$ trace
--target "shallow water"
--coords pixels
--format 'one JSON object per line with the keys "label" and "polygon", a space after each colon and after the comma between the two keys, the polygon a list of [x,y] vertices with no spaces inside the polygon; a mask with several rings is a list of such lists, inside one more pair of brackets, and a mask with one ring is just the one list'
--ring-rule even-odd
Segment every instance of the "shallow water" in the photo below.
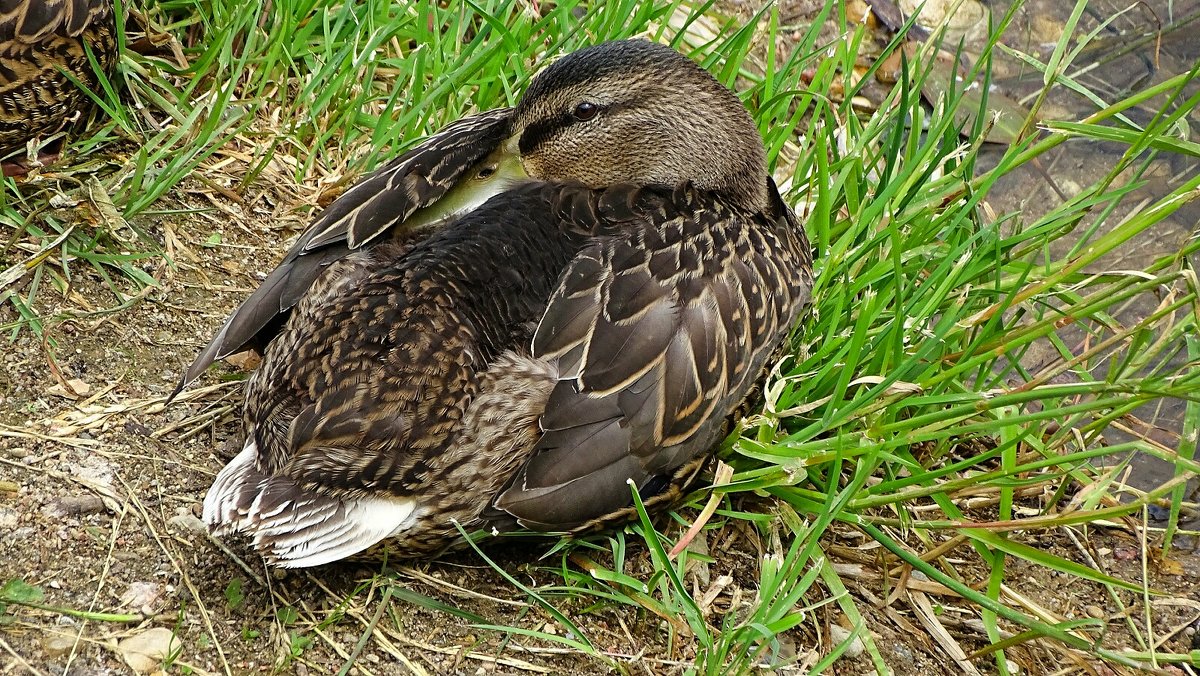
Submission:
{"label": "shallow water", "polygon": [[[1086,36],[1094,33],[1066,73],[1106,103],[1112,103],[1194,68],[1200,61],[1200,0],[1149,0],[1135,4],[1126,0],[1092,0],[1083,11],[1073,35]],[[1028,224],[1105,177],[1121,159],[1125,144],[1070,140],[1001,179],[988,195],[987,204],[1000,217],[1017,214],[1017,222]],[[1089,268],[1093,271],[1142,270],[1159,257],[1178,252],[1188,239],[1200,236],[1200,200],[1196,200]],[[1019,5],[1002,41],[1008,47],[1048,62],[1076,4],[1062,0],[1027,0]],[[1153,158],[1142,179],[1146,184],[1130,194],[1093,236],[1099,236],[1146,203],[1162,198],[1187,178],[1200,172],[1200,158],[1162,153]],[[987,35],[987,11],[998,23],[1014,4],[1014,0],[962,0],[953,18],[958,30],[944,44],[956,44],[961,35],[966,56],[979,55]],[[1170,449],[1178,449],[1185,407],[1181,399],[1163,399],[1142,407],[1122,422],[1138,427],[1138,433]],[[993,90],[1029,106],[1043,88],[1043,74],[997,49],[993,61]],[[1096,103],[1060,85],[1053,88],[1041,108],[1041,118],[1077,121],[1098,110]],[[1126,483],[1139,490],[1154,488],[1174,476],[1174,466],[1144,454],[1131,458]],[[1146,294],[1119,308],[1113,316],[1125,326],[1134,323],[1152,313],[1161,299]],[[791,0],[780,9],[785,24],[806,25],[823,6],[816,0]],[[1061,360],[1048,341],[1023,355],[1022,366],[1034,373]],[[1136,125],[1149,123],[1166,100],[1162,96],[1124,113]],[[1064,256],[1094,224],[1086,221],[1051,246],[1051,255]],[[1077,354],[1088,337],[1075,327],[1065,327],[1059,335]],[[1007,149],[995,144],[984,149],[978,170],[990,170]],[[1129,435],[1111,427],[1104,437],[1110,444],[1131,440]],[[1183,118],[1191,130],[1200,129],[1200,110],[1193,109]],[[960,0],[922,0],[947,12]],[[1102,380],[1108,363],[1102,361],[1091,373]],[[1170,362],[1173,369],[1183,365],[1187,357],[1182,352]],[[1181,100],[1200,89],[1199,80],[1188,88]],[[914,0],[896,0],[899,7],[921,5]],[[1133,178],[1127,172],[1113,183],[1117,187]],[[1066,382],[1076,377],[1071,372],[1057,377],[1054,382]],[[1200,520],[1192,516],[1182,525],[1195,529]],[[982,17],[973,27],[963,16]],[[1191,141],[1200,139],[1196,131],[1189,131]],[[1070,44],[1073,50],[1082,40],[1078,37]],[[1163,516],[1166,510],[1157,510],[1152,516]],[[1112,458],[1114,464],[1129,458]],[[1200,266],[1200,255],[1192,264]]]}
{"label": "shallow water", "polygon": [[[1200,60],[1200,1],[1150,0],[1134,6],[1113,0],[1100,0],[1088,4],[1076,35],[1097,31],[1097,38],[1083,50],[1072,71],[1077,81],[1110,103],[1196,67]],[[1031,165],[1002,179],[988,199],[997,213],[1020,212],[1026,223],[1108,174],[1126,148],[1117,144],[1075,141],[1066,143],[1047,154],[1039,165]],[[1179,251],[1186,240],[1200,234],[1200,201],[1192,201],[1169,218],[1127,244],[1118,253],[1091,266],[1096,270],[1141,270],[1157,258]],[[1057,0],[1030,0],[1007,33],[1007,44],[1046,59],[1069,14],[1074,4]],[[1108,222],[1117,223],[1145,200],[1159,199],[1200,170],[1200,159],[1164,153],[1154,158],[1146,174],[1147,184],[1131,194]],[[1133,414],[1147,426],[1141,432],[1171,449],[1178,448],[1185,406],[1181,399],[1165,399],[1142,407]],[[1020,97],[1035,94],[1042,85],[1040,73],[1025,71],[1013,60],[999,59],[997,85],[1011,95]],[[1095,104],[1063,87],[1054,88],[1043,116],[1076,121],[1097,110]],[[1134,457],[1127,483],[1139,489],[1150,489],[1173,477],[1174,466],[1145,454]],[[1145,295],[1122,307],[1115,317],[1127,326],[1153,311],[1160,299]],[[1134,124],[1148,123],[1164,100],[1159,99],[1127,112]],[[1200,128],[1200,110],[1193,109],[1185,118],[1193,131]],[[1053,246],[1055,254],[1067,251],[1076,241],[1067,236]],[[1109,442],[1122,442],[1130,438],[1116,429],[1105,433]],[[1055,355],[1031,355],[1026,366],[1037,367],[1039,360],[1053,359]],[[1012,2],[995,2],[990,7],[995,14],[1005,11]],[[1171,361],[1175,368],[1187,361],[1182,352]],[[1193,83],[1186,94],[1194,94],[1200,84]],[[1103,363],[1093,373],[1102,378]],[[1003,149],[989,151],[997,159]]]}

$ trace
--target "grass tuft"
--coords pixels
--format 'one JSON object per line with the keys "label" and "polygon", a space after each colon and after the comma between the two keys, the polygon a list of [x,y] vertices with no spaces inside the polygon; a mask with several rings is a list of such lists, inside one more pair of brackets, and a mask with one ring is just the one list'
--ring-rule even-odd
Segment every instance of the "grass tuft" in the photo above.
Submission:
{"label": "grass tuft", "polygon": [[[23,182],[3,181],[0,327],[12,339],[26,329],[43,336],[48,321],[129,308],[186,264],[173,251],[221,246],[221,234],[203,226],[172,232],[160,224],[244,213],[264,185],[293,198],[301,220],[359,176],[466,112],[514,103],[539,63],[588,44],[637,34],[672,43],[737,90],[759,124],[776,178],[803,216],[816,252],[814,303],[764,392],[765,406],[721,446],[733,477],[701,489],[669,519],[642,518],[624,531],[556,546],[534,569],[541,584],[520,578],[481,551],[477,554],[564,633],[506,624],[387,582],[376,604],[414,604],[510,640],[533,639],[622,671],[626,662],[589,633],[587,620],[615,608],[634,609],[663,635],[668,658],[706,675],[790,668],[819,671],[857,651],[880,674],[890,667],[877,632],[883,617],[917,626],[953,661],[1007,673],[1036,649],[1130,667],[1196,662],[1195,653],[1165,652],[1154,638],[1152,570],[1107,570],[1080,537],[1120,528],[1138,535],[1145,560],[1170,561],[1194,501],[1200,409],[1200,289],[1195,268],[1200,237],[1132,271],[1113,262],[1200,197],[1200,171],[1176,176],[1166,191],[1146,198],[1156,160],[1200,155],[1185,118],[1199,103],[1197,67],[1112,101],[1083,84],[1078,63],[1102,29],[1078,29],[1085,3],[1078,1],[1060,40],[1045,60],[998,41],[1023,4],[996,18],[993,36],[958,82],[938,65],[937,35],[919,49],[896,36],[871,66],[859,66],[873,36],[832,2],[811,27],[786,27],[775,5],[742,22],[722,16],[713,3],[481,0],[465,3],[310,0],[268,3],[139,0],[129,7],[119,71],[94,95],[102,115],[64,150],[65,161]],[[1038,212],[993,213],[992,197],[1018,170],[1037,169],[1064,144],[1105,144],[1112,162],[1100,177]],[[1033,569],[1102,592],[1123,615],[1112,622],[1067,617],[1020,594],[1015,584]],[[1012,121],[1017,107],[989,100],[995,59],[1018,60],[1043,82],[1023,119]],[[46,298],[67,299],[81,275],[107,286],[113,305],[45,317]],[[287,644],[286,663],[301,659],[325,625],[296,625],[295,609],[275,621]],[[899,83],[867,113],[860,105],[886,56],[902,53]],[[1127,466],[1142,456],[1168,463],[1171,479],[1138,490],[1125,480]],[[1053,119],[1046,102],[1065,90],[1091,101],[1096,111],[1079,120]],[[672,557],[672,542],[714,493],[721,502],[693,544]],[[1167,402],[1183,402],[1182,428],[1155,435],[1148,411]],[[394,614],[367,621],[353,657],[389,622],[399,631]],[[42,606],[14,580],[0,594],[4,603]],[[980,630],[965,649],[946,627],[953,617]],[[229,609],[246,601],[238,578],[224,590]],[[808,652],[788,646],[814,635],[823,642]],[[992,127],[1002,123],[1007,146],[996,150]],[[828,19],[840,29],[832,40],[819,29]],[[1050,537],[1077,547],[1042,546]]]}

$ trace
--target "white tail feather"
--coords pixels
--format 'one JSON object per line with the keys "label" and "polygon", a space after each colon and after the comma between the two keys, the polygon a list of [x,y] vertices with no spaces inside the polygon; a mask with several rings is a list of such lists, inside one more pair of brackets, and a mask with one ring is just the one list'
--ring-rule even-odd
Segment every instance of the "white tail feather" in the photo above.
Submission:
{"label": "white tail feather", "polygon": [[203,520],[215,534],[242,532],[250,536],[256,548],[275,565],[290,568],[317,566],[342,559],[362,551],[410,526],[417,518],[417,505],[414,500],[391,497],[333,497],[307,490],[285,476],[267,474],[257,468],[257,447],[251,438],[240,453],[218,474],[204,501]]}
{"label": "white tail feather", "polygon": [[236,524],[241,520],[237,506],[238,498],[244,489],[248,475],[255,472],[255,460],[257,456],[257,447],[251,437],[246,443],[242,451],[236,456],[220,471],[206,495],[203,506],[203,521],[214,533],[221,534],[237,528]]}

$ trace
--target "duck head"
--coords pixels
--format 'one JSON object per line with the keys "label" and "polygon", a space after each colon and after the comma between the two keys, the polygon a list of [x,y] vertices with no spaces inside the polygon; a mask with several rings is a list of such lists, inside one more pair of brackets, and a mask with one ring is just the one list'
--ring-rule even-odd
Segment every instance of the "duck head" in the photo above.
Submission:
{"label": "duck head", "polygon": [[690,180],[699,189],[715,192],[739,207],[757,210],[767,203],[765,153],[759,132],[740,100],[709,73],[673,49],[644,40],[627,40],[600,44],[564,56],[535,77],[514,111],[510,136],[498,153],[509,159],[494,159],[498,165],[509,166],[515,157],[526,175],[546,181],[573,181],[595,188],[624,183],[638,185],[659,184],[673,186]]}
{"label": "duck head", "polygon": [[442,200],[408,220],[410,224],[437,220],[449,213],[461,213],[476,207],[520,180],[573,181],[596,189],[618,184],[675,186],[690,180],[697,188],[719,194],[732,205],[753,211],[763,209],[768,201],[765,152],[757,127],[738,98],[705,70],[671,48],[644,40],[626,40],[604,43],[565,55],[536,76],[513,112],[508,139],[470,171]]}

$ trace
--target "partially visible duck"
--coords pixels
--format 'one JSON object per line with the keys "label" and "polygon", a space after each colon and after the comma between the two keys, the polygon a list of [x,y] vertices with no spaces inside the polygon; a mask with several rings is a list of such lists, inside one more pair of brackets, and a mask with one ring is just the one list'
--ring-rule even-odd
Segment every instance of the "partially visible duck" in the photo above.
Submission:
{"label": "partially visible duck", "polygon": [[[258,339],[266,344],[263,362],[245,386],[244,448],[218,475],[204,500],[204,519],[216,533],[243,532],[272,564],[294,568],[323,564],[384,546],[393,556],[427,555],[459,541],[456,523],[469,530],[577,532],[630,517],[633,485],[651,509],[667,505],[692,481],[810,299],[811,261],[805,233],[768,176],[762,140],[737,97],[689,59],[662,45],[635,40],[601,44],[561,58],[534,79],[516,108],[470,118],[442,133],[471,136],[470,151],[445,161],[424,145],[350,191],[326,211],[188,370],[190,380],[215,358]],[[420,153],[445,172],[412,169]],[[457,190],[468,193],[457,205],[438,203]],[[408,221],[427,208],[423,228]],[[472,179],[487,182],[486,190],[469,190]]]}
{"label": "partially visible duck", "polygon": [[111,73],[117,61],[117,44],[112,0],[0,0],[0,154],[10,156],[20,151],[29,140],[54,133],[91,105],[88,96],[72,78],[92,90],[98,86],[96,72],[89,61],[87,51],[91,51],[102,72]]}
{"label": "partially visible duck", "polygon": [[239,306],[186,371],[172,398],[217,360],[250,349],[261,352],[278,333],[294,307],[329,266],[355,252],[390,242],[404,249],[420,241],[450,219],[471,210],[507,188],[520,173],[518,161],[496,151],[508,127],[511,109],[503,108],[461,118],[365,178],[333,202],[294,243],[282,261],[253,294]]}

